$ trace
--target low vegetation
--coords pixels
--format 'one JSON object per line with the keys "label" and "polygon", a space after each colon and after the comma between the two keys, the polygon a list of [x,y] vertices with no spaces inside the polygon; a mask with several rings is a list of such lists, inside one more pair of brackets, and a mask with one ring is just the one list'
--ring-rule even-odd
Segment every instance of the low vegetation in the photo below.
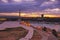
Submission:
{"label": "low vegetation", "polygon": [[21,38],[25,37],[28,32],[28,31],[21,27],[16,27],[18,28],[7,28],[4,30],[0,30],[0,40],[17,40]]}

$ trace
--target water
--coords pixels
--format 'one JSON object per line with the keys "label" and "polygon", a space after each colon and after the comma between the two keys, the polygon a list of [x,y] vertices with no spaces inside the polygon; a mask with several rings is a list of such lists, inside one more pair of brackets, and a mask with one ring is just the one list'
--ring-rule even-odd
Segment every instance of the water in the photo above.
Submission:
{"label": "water", "polygon": [[[32,25],[36,27],[40,27],[39,26],[43,27],[47,27],[53,29],[57,29],[55,30],[60,31],[60,24],[56,22],[55,23],[49,22],[30,22],[31,24]],[[0,30],[2,30],[6,28],[19,27],[20,25],[18,21],[7,21],[1,24],[0,25]]]}

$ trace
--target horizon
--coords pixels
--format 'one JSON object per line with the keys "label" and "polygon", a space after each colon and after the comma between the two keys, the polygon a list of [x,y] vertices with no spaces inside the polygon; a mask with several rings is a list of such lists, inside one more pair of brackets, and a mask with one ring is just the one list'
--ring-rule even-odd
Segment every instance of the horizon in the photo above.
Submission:
{"label": "horizon", "polygon": [[[21,14],[20,12],[20,16],[23,17],[41,17],[42,13],[44,16],[44,17],[48,17],[52,18],[55,17],[56,19],[56,17],[60,18],[60,14],[54,14],[46,12],[45,13],[44,15],[42,12],[38,12],[26,13],[22,12]],[[18,18],[19,14],[17,11],[16,13],[0,13],[0,16],[17,16]]]}

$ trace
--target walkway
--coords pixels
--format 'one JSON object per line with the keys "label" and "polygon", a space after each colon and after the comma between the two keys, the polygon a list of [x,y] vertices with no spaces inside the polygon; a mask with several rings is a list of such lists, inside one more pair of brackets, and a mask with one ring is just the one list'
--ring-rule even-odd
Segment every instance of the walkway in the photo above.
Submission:
{"label": "walkway", "polygon": [[[33,25],[30,24],[30,27],[27,27],[27,28],[29,28],[29,29],[32,30],[34,29],[35,30],[39,33],[40,33],[40,35],[43,37],[41,40],[49,40],[48,38],[50,38],[51,40],[57,40],[57,38],[54,35],[51,34],[49,34],[43,31],[38,31],[37,28],[34,27]],[[27,38],[24,38],[22,40],[25,40],[26,39],[26,40],[29,40],[29,39],[27,39],[28,37]],[[30,36],[29,34],[28,34],[31,38],[30,39],[32,38],[33,35]],[[33,28],[33,29],[30,29],[30,28]],[[26,23],[24,23],[25,25]],[[33,31],[30,31],[33,32]],[[29,23],[28,24],[29,24]],[[26,27],[25,27],[26,28]],[[40,40],[40,39],[39,39]]]}
{"label": "walkway", "polygon": [[21,25],[21,26],[29,31],[27,35],[23,38],[19,39],[20,40],[28,40],[32,38],[34,30],[32,27],[29,27]]}
{"label": "walkway", "polygon": [[[57,40],[57,38],[53,35],[51,34],[47,35],[47,33],[42,31],[39,31],[34,27],[34,24],[32,28],[32,26],[30,27],[28,27],[24,25],[19,24],[19,22],[17,21],[12,21],[14,22],[10,21],[9,22],[5,22],[2,24],[0,24],[0,29],[2,30],[6,28],[19,27],[19,26],[24,28],[29,31],[27,35],[23,38],[19,39],[20,40],[28,40],[32,38],[34,30],[37,30],[38,32],[39,34],[40,32],[40,36],[41,34],[43,38],[40,40],[47,40],[51,39],[49,40]],[[48,39],[48,38],[49,38],[49,39]]]}

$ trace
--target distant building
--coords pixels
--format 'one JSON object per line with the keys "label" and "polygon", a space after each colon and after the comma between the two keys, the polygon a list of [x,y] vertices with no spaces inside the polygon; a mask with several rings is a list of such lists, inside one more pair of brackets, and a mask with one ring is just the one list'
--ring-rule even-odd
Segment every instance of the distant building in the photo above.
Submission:
{"label": "distant building", "polygon": [[41,14],[42,19],[44,16],[44,14]]}

